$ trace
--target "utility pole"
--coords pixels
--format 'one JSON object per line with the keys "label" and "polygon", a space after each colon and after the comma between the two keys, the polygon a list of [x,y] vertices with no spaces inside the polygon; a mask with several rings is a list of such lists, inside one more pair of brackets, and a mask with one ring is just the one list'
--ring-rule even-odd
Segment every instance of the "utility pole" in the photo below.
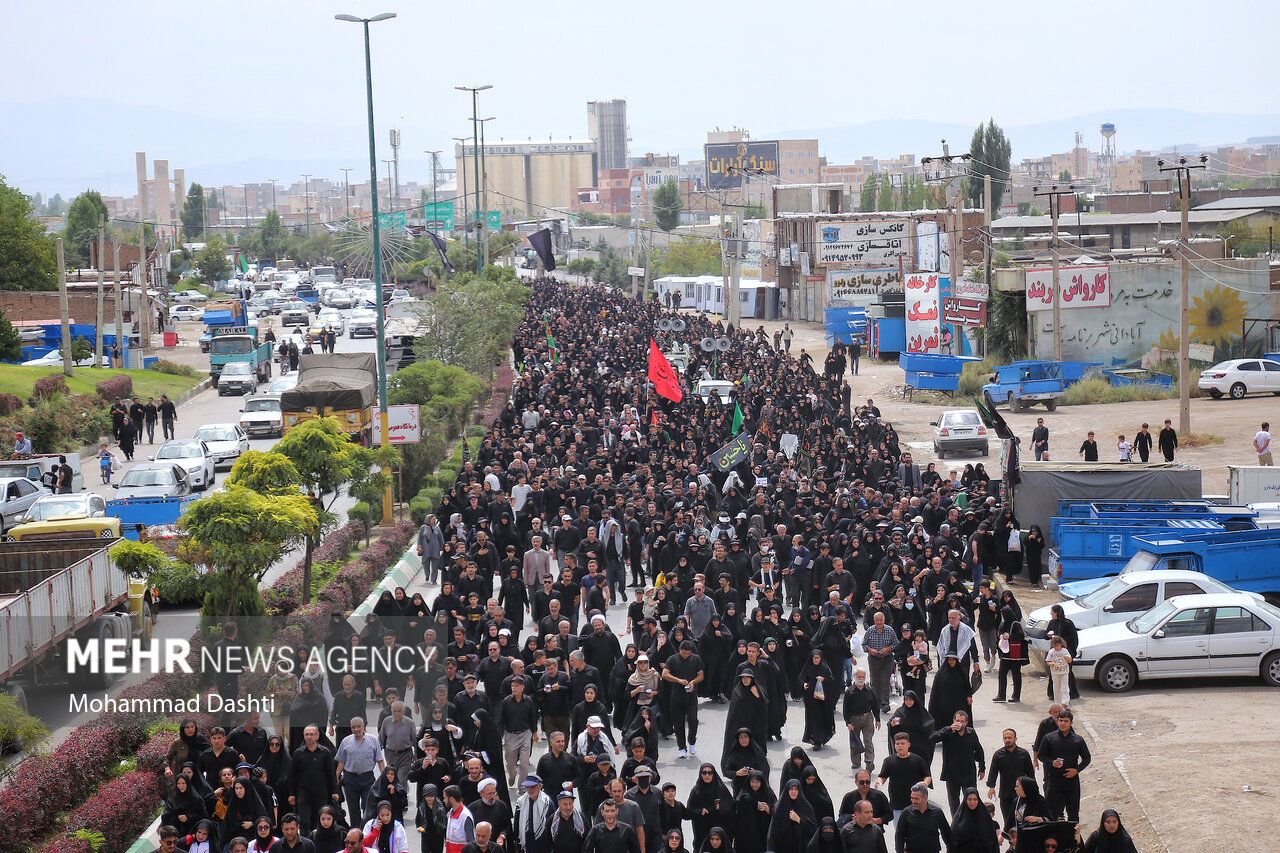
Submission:
{"label": "utility pole", "polygon": [[268,179],[272,185],[272,209],[278,214],[276,191],[277,179]]}
{"label": "utility pole", "polygon": [[97,291],[95,337],[95,366],[101,366],[103,354],[104,293],[105,237],[106,215],[100,217],[97,257]]}
{"label": "utility pole", "polygon": [[[469,252],[469,246],[470,224],[467,192],[460,193],[464,206],[463,228],[464,246]],[[462,164],[462,168],[458,170],[456,160],[460,158],[455,158],[455,175],[465,178],[465,144],[468,138],[453,138],[460,146]]]}
{"label": "utility pole", "polygon": [[[992,243],[992,232],[993,210],[992,179],[990,174],[985,174],[984,179],[984,275],[987,288],[987,299],[990,304],[993,290],[992,273],[993,248]],[[981,355],[985,358],[987,350],[987,332],[989,331],[990,311],[987,311],[987,325],[984,325],[982,340],[983,345]]]}
{"label": "utility pole", "polygon": [[393,152],[393,190],[391,210],[396,210],[396,202],[399,200],[399,184],[398,171],[400,140],[400,131],[393,127],[390,131],[390,142]]}
{"label": "utility pole", "polygon": [[309,197],[309,182],[310,174],[303,174],[300,176],[304,177],[304,211],[306,219],[306,236],[310,238],[310,211],[311,209]]}
{"label": "utility pole", "polygon": [[740,325],[740,290],[741,262],[745,247],[742,238],[742,211],[739,207],[733,211],[733,223],[734,235],[733,242],[734,250],[732,254],[730,276],[730,286],[726,293],[726,323],[737,329]]}
{"label": "utility pole", "polygon": [[1181,216],[1181,234],[1180,238],[1181,274],[1179,354],[1179,432],[1186,438],[1191,433],[1190,412],[1189,321],[1189,209],[1191,189],[1191,169],[1204,169],[1207,162],[1207,155],[1201,155],[1198,163],[1189,163],[1186,157],[1181,157],[1176,165],[1166,165],[1165,161],[1158,160],[1159,172],[1177,172],[1178,176]]}
{"label": "utility pole", "polygon": [[61,334],[61,350],[63,365],[63,374],[69,378],[73,373],[73,363],[68,294],[66,276],[63,239],[59,237],[56,241],[56,252],[58,283],[60,300]]}
{"label": "utility pole", "polygon": [[481,230],[483,265],[489,265],[489,229],[487,223],[488,210],[487,191],[487,170],[485,164],[485,149],[484,140],[485,124],[489,121],[494,120],[494,116],[478,120],[480,131],[480,169],[483,207],[479,217],[482,230]]}
{"label": "utility pole", "polygon": [[145,222],[139,222],[139,246],[140,252],[137,270],[138,274],[139,297],[138,301],[134,306],[134,312],[137,316],[140,335],[140,342],[144,350],[151,345],[149,304],[147,300],[147,253],[145,233]]}
{"label": "utility pole", "polygon": [[387,168],[388,192],[388,202],[387,211],[392,213],[395,209],[394,199],[392,195],[392,171],[394,160],[390,159],[383,159],[382,161]]}
{"label": "utility pole", "polygon": [[1062,361],[1060,313],[1060,244],[1058,226],[1058,220],[1060,213],[1060,197],[1067,195],[1074,195],[1075,186],[1071,185],[1061,191],[1056,184],[1043,191],[1038,187],[1033,188],[1034,197],[1044,197],[1048,199],[1052,225],[1052,304],[1054,361]]}
{"label": "utility pole", "polygon": [[[443,150],[424,150],[432,157],[432,203],[433,217],[438,217],[438,189],[437,174],[438,156]],[[439,230],[434,228],[430,230]]]}
{"label": "utility pole", "polygon": [[349,187],[349,172],[353,170],[350,168],[340,168],[340,170],[344,172],[344,218],[349,218],[349,202],[350,198]]}
{"label": "utility pole", "polygon": [[[120,247],[117,241],[114,245],[113,278],[113,291],[115,303],[115,342],[123,357],[125,350],[123,327],[123,305],[121,293],[120,272]],[[113,368],[124,368],[126,364],[117,364],[113,358],[112,363]]]}
{"label": "utility pole", "polygon": [[[945,139],[941,140],[943,154],[939,157],[926,157],[921,160],[926,183],[940,183],[944,186],[942,196],[944,206],[951,182],[956,181],[955,207],[952,216],[949,240],[951,268],[949,272],[952,293],[956,292],[963,270],[963,186],[958,180],[966,175],[967,169],[962,168],[959,173],[951,171],[953,165],[957,160],[963,165],[972,157],[968,152],[958,155],[951,155]],[[938,168],[931,173],[927,167],[932,164],[937,164]],[[938,270],[941,274],[941,260],[939,256]]]}
{"label": "utility pole", "polygon": [[[492,85],[488,84],[478,87],[455,86],[456,90],[472,92],[473,99],[472,123],[473,127],[473,164],[476,181],[474,189],[475,197],[474,201],[476,210],[481,212],[480,185],[480,165],[479,158],[480,138],[478,126],[478,92],[491,89]],[[478,234],[476,275],[482,274],[482,255],[479,245],[480,238]],[[483,227],[483,213],[478,213],[480,219]]]}

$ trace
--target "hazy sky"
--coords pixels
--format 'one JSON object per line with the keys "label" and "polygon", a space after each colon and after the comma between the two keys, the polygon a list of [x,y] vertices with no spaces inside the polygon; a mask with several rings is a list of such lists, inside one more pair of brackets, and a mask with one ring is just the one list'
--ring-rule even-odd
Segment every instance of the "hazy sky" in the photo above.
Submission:
{"label": "hazy sky", "polygon": [[[453,90],[459,84],[495,86],[481,96],[481,114],[495,116],[486,138],[586,136],[585,101],[621,97],[628,101],[632,151],[696,151],[711,127],[747,126],[754,134],[859,124],[881,119],[922,119],[973,125],[990,115],[1004,126],[1034,123],[1105,109],[1176,108],[1205,113],[1276,113],[1280,52],[1274,49],[1280,5],[1270,2],[983,2],[734,2],[526,2],[429,3],[400,0],[220,0],[206,3],[123,0],[116,2],[6,2],[4,51],[0,58],[0,111],[9,103],[82,99],[157,108],[225,122],[225,138],[186,143],[169,127],[164,152],[122,128],[115,133],[122,147],[168,157],[173,165],[210,161],[206,146],[215,145],[222,163],[278,156],[281,145],[300,161],[338,157],[364,164],[364,77],[360,26],[333,20],[338,11],[368,16],[394,10],[399,18],[371,25],[379,147],[392,123],[406,129],[405,149],[452,148],[450,137],[469,135],[470,95]],[[5,136],[41,132],[0,121],[0,172],[31,175],[120,173],[128,192],[133,163],[59,162],[56,149],[39,165],[3,162]],[[312,127],[282,141],[279,127]]]}

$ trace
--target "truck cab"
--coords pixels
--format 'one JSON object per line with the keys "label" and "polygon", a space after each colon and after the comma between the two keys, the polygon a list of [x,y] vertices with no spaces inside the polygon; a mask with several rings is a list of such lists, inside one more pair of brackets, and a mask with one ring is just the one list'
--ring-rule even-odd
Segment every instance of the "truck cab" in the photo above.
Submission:
{"label": "truck cab", "polygon": [[1066,390],[1061,363],[1048,361],[1019,361],[1008,365],[996,366],[990,382],[983,387],[983,391],[989,396],[993,404],[1007,402],[1012,412],[1018,412],[1037,403],[1043,403],[1050,412],[1056,409],[1058,400]]}
{"label": "truck cab", "polygon": [[271,377],[272,349],[271,344],[260,340],[257,326],[224,326],[211,328],[210,353],[210,371],[214,387],[216,388],[223,368],[227,364],[233,362],[249,362],[258,376],[258,382],[265,382]]}

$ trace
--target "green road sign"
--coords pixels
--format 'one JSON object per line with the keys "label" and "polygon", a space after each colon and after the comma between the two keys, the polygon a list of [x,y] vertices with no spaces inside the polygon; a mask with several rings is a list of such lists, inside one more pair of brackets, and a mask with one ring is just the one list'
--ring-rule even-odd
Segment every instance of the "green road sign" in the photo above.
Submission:
{"label": "green road sign", "polygon": [[436,202],[424,204],[425,227],[434,230],[441,230],[452,231],[454,227],[454,205],[453,201]]}
{"label": "green road sign", "polygon": [[403,229],[406,224],[406,215],[404,211],[379,213],[379,224],[381,228],[391,229],[394,228]]}
{"label": "green road sign", "polygon": [[501,211],[487,211],[487,226],[489,230],[497,231],[501,230]]}

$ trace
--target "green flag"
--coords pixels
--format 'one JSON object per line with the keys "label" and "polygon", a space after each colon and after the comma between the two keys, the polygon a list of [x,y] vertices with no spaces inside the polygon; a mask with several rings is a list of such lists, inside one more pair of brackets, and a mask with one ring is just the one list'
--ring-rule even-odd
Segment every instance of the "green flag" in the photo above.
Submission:
{"label": "green flag", "polygon": [[744,417],[740,405],[735,403],[735,409],[732,424],[731,432],[735,435],[740,432],[744,421]]}
{"label": "green flag", "polygon": [[241,254],[237,258],[237,264],[238,268],[241,273],[247,273],[249,268],[245,255]]}

